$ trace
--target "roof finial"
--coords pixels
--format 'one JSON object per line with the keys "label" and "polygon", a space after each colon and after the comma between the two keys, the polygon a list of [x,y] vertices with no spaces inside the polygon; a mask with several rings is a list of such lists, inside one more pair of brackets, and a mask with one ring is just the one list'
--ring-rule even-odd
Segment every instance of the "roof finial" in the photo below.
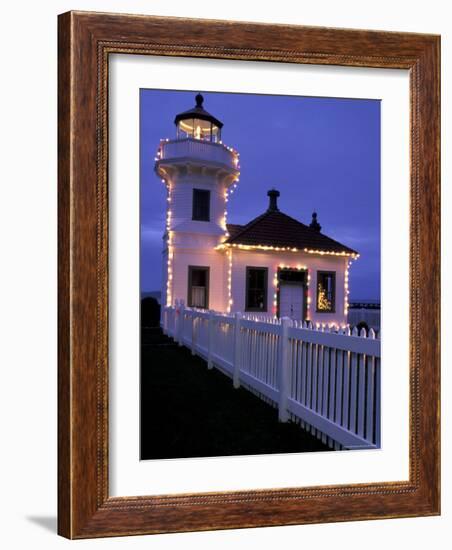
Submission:
{"label": "roof finial", "polygon": [[318,232],[322,231],[321,230],[321,225],[318,223],[317,218],[317,214],[318,213],[314,212],[312,214],[312,220],[309,227],[314,230]]}
{"label": "roof finial", "polygon": [[267,194],[269,197],[269,204],[268,211],[279,211],[277,204],[277,199],[280,195],[279,191],[273,188],[273,189],[269,190]]}
{"label": "roof finial", "polygon": [[204,99],[201,93],[198,93],[195,98],[196,102],[196,107],[201,108],[203,107],[203,101]]}

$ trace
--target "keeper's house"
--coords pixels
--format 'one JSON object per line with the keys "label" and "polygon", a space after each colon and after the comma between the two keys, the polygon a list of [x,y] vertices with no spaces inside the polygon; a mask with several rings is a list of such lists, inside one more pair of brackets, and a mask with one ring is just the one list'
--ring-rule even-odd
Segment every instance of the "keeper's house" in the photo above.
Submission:
{"label": "keeper's house", "polygon": [[175,116],[176,140],[161,140],[154,169],[167,187],[167,216],[164,236],[162,304],[174,305],[177,300],[183,300],[186,306],[209,309],[221,312],[251,312],[333,325],[344,325],[347,321],[348,299],[348,272],[351,261],[359,257],[357,252],[323,234],[314,212],[310,224],[306,225],[280,211],[278,205],[279,192],[274,189],[268,190],[269,203],[266,211],[245,225],[226,224],[227,203],[238,181],[239,175],[239,153],[221,141],[222,123],[203,108],[203,97],[198,93],[195,107]]}

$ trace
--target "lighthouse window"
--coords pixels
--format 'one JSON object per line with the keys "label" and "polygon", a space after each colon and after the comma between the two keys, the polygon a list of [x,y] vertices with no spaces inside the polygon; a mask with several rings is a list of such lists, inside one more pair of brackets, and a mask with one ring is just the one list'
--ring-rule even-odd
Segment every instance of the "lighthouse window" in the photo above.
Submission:
{"label": "lighthouse window", "polygon": [[267,268],[247,267],[246,274],[246,311],[267,311],[267,290],[268,270]]}
{"label": "lighthouse window", "polygon": [[210,190],[193,189],[192,210],[192,219],[196,221],[210,221]]}
{"label": "lighthouse window", "polygon": [[316,310],[320,313],[335,313],[335,272],[317,271],[317,299],[316,301],[317,305]]}
{"label": "lighthouse window", "polygon": [[188,266],[188,306],[207,309],[208,307],[209,281],[209,267]]}

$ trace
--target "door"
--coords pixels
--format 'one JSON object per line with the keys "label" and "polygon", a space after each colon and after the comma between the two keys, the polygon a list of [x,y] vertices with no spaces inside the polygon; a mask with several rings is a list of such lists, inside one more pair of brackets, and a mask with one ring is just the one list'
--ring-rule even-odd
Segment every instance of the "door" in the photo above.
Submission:
{"label": "door", "polygon": [[295,320],[303,320],[304,304],[304,287],[300,284],[293,284],[281,283],[280,288],[280,317],[288,317]]}

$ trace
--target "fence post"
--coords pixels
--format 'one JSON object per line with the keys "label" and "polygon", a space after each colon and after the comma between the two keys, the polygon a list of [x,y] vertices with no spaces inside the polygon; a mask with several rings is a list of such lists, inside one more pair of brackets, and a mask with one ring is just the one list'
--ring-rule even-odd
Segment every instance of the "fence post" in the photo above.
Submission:
{"label": "fence post", "polygon": [[191,354],[195,356],[195,312],[192,308],[191,313]]}
{"label": "fence post", "polygon": [[241,324],[242,314],[239,312],[235,313],[234,334],[234,349],[233,378],[233,385],[236,389],[240,387],[240,368],[241,328]]}
{"label": "fence post", "polygon": [[179,309],[178,318],[177,331],[175,339],[177,340],[179,346],[183,346],[183,342],[184,320],[184,302],[181,300],[179,303]]}
{"label": "fence post", "polygon": [[376,400],[375,405],[375,444],[377,448],[381,448],[381,368],[380,359],[379,357],[375,359],[375,384],[376,388],[375,397]]}
{"label": "fence post", "polygon": [[207,361],[208,365],[208,369],[212,369],[213,365],[212,358],[213,338],[214,332],[213,333],[214,327],[213,329],[214,321],[214,313],[211,311],[209,311],[208,324],[208,356]]}
{"label": "fence post", "polygon": [[168,333],[173,339],[175,342],[177,339],[178,330],[179,322],[179,301],[175,299],[174,307],[171,314],[172,318],[172,323],[170,323],[171,327],[168,331]]}
{"label": "fence post", "polygon": [[289,345],[288,330],[292,323],[290,318],[286,317],[281,319],[281,330],[279,338],[279,347],[278,362],[279,394],[278,413],[279,421],[283,422],[287,422],[289,418],[289,414],[287,408],[287,404],[290,384],[289,381],[289,373],[288,350]]}

